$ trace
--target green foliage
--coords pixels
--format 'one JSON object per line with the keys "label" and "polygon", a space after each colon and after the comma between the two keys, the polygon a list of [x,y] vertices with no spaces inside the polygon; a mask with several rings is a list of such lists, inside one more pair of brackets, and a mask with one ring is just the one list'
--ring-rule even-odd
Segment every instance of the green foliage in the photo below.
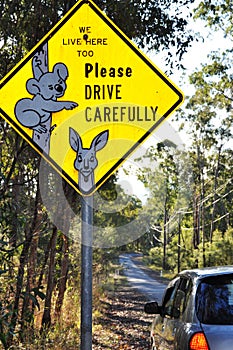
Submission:
{"label": "green foliage", "polygon": [[212,1],[201,1],[196,10],[195,17],[203,19],[207,25],[214,29],[219,29],[224,31],[225,35],[232,37],[233,33],[233,5],[231,0],[216,0]]}
{"label": "green foliage", "polygon": [[[168,49],[167,62],[171,67],[175,60],[171,56],[177,55],[176,65],[180,66],[180,59],[189,46],[193,39],[192,35],[187,32],[186,28],[188,23],[186,14],[185,17],[180,10],[182,5],[187,14],[188,5],[194,0],[183,0],[170,2],[169,0],[163,1],[159,0],[155,1],[147,0],[143,1],[139,0],[135,1],[117,1],[95,0],[96,4],[131,38],[137,41],[140,46],[155,50]],[[57,1],[23,0],[20,1],[16,0],[11,1],[3,0],[0,6],[0,15],[1,19],[0,28],[0,40],[1,44],[0,65],[0,77],[2,77],[50,30],[75,2],[62,0]]]}
{"label": "green foliage", "polygon": [[[21,293],[22,300],[23,299],[29,298],[32,302],[34,306],[36,306],[40,311],[40,304],[37,298],[41,298],[39,299],[44,300],[45,298],[45,294],[40,290],[44,288],[41,286],[33,288],[32,288],[30,293],[29,293],[26,291]],[[30,320],[33,315],[34,314],[30,315]]]}
{"label": "green foliage", "polygon": [[152,264],[157,267],[162,266],[162,258],[163,254],[162,247],[160,246],[156,246],[158,247],[154,247],[150,249],[149,254],[150,260],[150,264]]}
{"label": "green foliage", "polygon": [[20,1],[15,0],[11,1],[4,0],[1,1],[0,10],[1,21],[0,28],[1,50],[0,60],[1,64],[0,76],[5,75],[27,52],[30,49],[38,42],[57,21],[59,17],[58,12],[61,5],[60,1],[53,2],[29,1],[28,0]]}
{"label": "green foliage", "polygon": [[212,243],[208,242],[205,247],[206,251],[207,262],[208,266],[229,265],[233,264],[232,263],[233,249],[233,229],[231,228],[230,228],[223,234],[217,230],[214,232],[213,237]]}
{"label": "green foliage", "polygon": [[[176,0],[172,2],[168,0],[163,1],[159,0],[154,1],[148,0],[140,1],[142,0],[113,1],[99,0],[95,3],[102,8],[107,14],[128,37],[135,40],[139,46],[148,50],[167,50],[168,54],[166,60],[169,66],[172,68],[173,64],[180,67],[182,63],[180,63],[182,56],[187,50],[193,40],[193,36],[186,28],[188,22],[188,18],[192,15],[189,7],[193,2],[193,0],[185,1],[187,0],[180,1]],[[187,15],[182,12],[182,8],[186,11]]]}

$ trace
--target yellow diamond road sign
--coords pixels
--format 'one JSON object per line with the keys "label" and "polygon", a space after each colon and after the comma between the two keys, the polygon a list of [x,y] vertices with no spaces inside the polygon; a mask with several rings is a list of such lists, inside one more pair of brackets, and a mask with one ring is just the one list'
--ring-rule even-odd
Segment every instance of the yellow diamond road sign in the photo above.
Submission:
{"label": "yellow diamond road sign", "polygon": [[183,101],[183,94],[124,34],[91,0],[80,0],[57,24],[0,83],[0,113],[25,140],[42,156],[81,194],[92,194],[123,162]]}

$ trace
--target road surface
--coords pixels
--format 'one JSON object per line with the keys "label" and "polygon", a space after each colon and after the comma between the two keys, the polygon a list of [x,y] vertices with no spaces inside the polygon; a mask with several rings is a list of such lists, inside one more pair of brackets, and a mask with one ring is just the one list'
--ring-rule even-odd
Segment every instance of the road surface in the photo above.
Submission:
{"label": "road surface", "polygon": [[143,272],[138,266],[134,264],[132,260],[133,254],[120,254],[119,261],[123,268],[123,272],[131,286],[136,289],[141,293],[145,295],[148,300],[152,301],[156,301],[160,303],[162,299],[163,293],[167,285],[153,279]]}

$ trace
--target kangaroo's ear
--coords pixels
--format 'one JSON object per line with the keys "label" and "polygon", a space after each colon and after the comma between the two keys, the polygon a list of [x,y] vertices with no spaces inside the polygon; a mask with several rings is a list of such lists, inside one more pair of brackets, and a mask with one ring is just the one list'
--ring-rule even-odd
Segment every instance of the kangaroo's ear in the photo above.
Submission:
{"label": "kangaroo's ear", "polygon": [[78,150],[82,148],[82,141],[79,135],[74,129],[70,127],[69,130],[69,140],[71,148],[76,152],[78,152]]}
{"label": "kangaroo's ear", "polygon": [[61,79],[65,81],[67,79],[68,75],[68,70],[65,64],[61,63],[57,63],[57,65],[56,63],[53,69],[53,72],[58,75]]}
{"label": "kangaroo's ear", "polygon": [[109,132],[110,131],[106,130],[102,132],[95,137],[92,142],[91,147],[95,149],[95,151],[98,151],[105,147],[106,144],[108,140]]}
{"label": "kangaroo's ear", "polygon": [[29,93],[33,95],[38,95],[36,94],[40,93],[40,88],[39,83],[36,79],[32,78],[28,80],[26,84],[26,88]]}

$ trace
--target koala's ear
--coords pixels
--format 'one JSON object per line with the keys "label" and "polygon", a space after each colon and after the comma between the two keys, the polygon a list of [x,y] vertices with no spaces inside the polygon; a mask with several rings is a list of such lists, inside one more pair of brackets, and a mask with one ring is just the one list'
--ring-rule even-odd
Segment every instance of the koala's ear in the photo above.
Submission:
{"label": "koala's ear", "polygon": [[68,70],[65,64],[61,63],[58,63],[54,66],[53,71],[53,72],[57,74],[62,80],[66,80],[68,76]]}
{"label": "koala's ear", "polygon": [[26,88],[29,93],[33,95],[35,95],[39,93],[40,93],[40,91],[39,82],[35,79],[31,78],[33,79],[29,79],[26,84]]}

